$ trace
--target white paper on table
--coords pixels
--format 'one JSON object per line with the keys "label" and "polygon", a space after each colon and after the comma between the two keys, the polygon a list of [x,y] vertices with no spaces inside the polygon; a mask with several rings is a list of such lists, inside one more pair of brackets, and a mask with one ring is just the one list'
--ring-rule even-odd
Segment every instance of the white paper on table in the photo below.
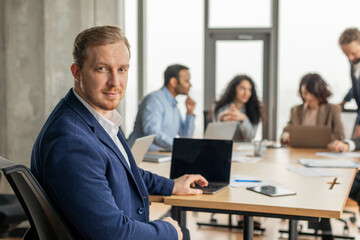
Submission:
{"label": "white paper on table", "polygon": [[[279,183],[262,179],[255,177],[246,175],[234,174],[236,175],[231,175],[230,180],[230,186],[233,187],[239,188],[240,187],[253,187],[257,186],[274,185],[280,185]],[[237,179],[238,180],[259,180],[262,182],[238,182],[234,181]]]}
{"label": "white paper on table", "polygon": [[314,167],[333,168],[356,168],[360,167],[360,164],[354,162],[349,160],[339,159],[334,160],[332,159],[317,159],[305,158],[301,158],[300,160],[299,158],[299,163],[307,167]]}
{"label": "white paper on table", "polygon": [[360,153],[358,152],[316,152],[316,155],[319,156],[327,157],[331,157],[340,158],[338,157],[344,158],[349,157],[356,158],[360,158]]}
{"label": "white paper on table", "polygon": [[297,167],[293,167],[291,168],[287,168],[288,170],[305,177],[336,177],[340,175],[329,170],[321,168],[315,168]]}
{"label": "white paper on table", "polygon": [[239,143],[234,143],[235,147],[236,150],[243,151],[247,151],[253,153],[254,151],[254,147],[253,143],[249,142],[237,142]]}
{"label": "white paper on table", "polygon": [[232,159],[232,161],[244,163],[255,163],[263,159],[260,157],[243,156],[233,156]]}

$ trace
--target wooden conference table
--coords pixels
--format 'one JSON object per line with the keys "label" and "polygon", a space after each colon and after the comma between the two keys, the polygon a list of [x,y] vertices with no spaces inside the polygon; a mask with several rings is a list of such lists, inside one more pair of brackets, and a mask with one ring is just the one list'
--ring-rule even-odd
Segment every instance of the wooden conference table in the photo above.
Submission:
{"label": "wooden conference table", "polygon": [[[185,227],[186,223],[186,211],[191,211],[225,213],[244,215],[244,239],[250,240],[253,239],[253,216],[259,216],[289,219],[289,239],[297,239],[297,220],[313,220],[318,221],[322,218],[340,218],[356,173],[357,169],[334,168],[330,170],[340,175],[337,178],[337,183],[330,190],[330,183],[334,181],[334,177],[326,177],[308,178],[298,175],[286,169],[290,167],[301,167],[297,162],[299,158],[322,158],[315,155],[315,152],[324,151],[326,149],[304,149],[282,148],[280,149],[268,149],[265,157],[260,161],[256,163],[246,163],[232,162],[231,174],[236,174],[249,175],[266,180],[274,181],[281,184],[282,187],[296,191],[297,194],[292,196],[270,197],[241,188],[229,187],[213,195],[202,195],[159,197],[151,196],[151,201],[159,201],[172,206],[172,217]],[[157,163],[142,162],[140,165],[143,169],[148,170],[162,176],[169,177],[171,162]],[[360,159],[348,159],[359,161]]]}

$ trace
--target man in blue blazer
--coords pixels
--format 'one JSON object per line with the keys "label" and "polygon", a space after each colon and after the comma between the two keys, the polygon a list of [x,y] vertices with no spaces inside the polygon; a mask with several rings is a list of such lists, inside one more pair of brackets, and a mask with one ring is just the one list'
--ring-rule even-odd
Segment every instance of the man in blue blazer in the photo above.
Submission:
{"label": "man in blue blazer", "polygon": [[71,67],[71,71],[74,77],[74,88],[60,101],[51,114],[40,132],[33,148],[31,163],[31,170],[42,186],[59,208],[75,227],[80,239],[182,239],[182,232],[176,221],[168,217],[162,221],[149,221],[149,194],[159,195],[184,194],[202,194],[201,190],[196,190],[189,187],[195,183],[205,186],[207,182],[201,175],[187,175],[175,180],[171,180],[143,170],[137,167],[126,141],[119,131],[121,117],[115,109],[119,104],[124,95],[127,84],[130,54],[128,41],[119,27],[110,26],[103,26],[86,29],[75,38],[73,54],[75,63]]}

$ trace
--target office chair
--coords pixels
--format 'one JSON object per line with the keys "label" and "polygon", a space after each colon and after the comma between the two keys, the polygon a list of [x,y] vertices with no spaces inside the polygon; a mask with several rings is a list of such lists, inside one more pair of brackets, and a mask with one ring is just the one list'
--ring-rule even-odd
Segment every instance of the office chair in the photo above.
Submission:
{"label": "office chair", "polygon": [[20,203],[14,194],[0,194],[0,238],[13,237],[22,237],[25,233],[27,229],[18,227],[19,224],[27,220],[26,214],[25,214]]}
{"label": "office chair", "polygon": [[343,109],[341,113],[341,121],[347,124],[344,124],[344,131],[345,139],[351,139],[353,135],[355,127],[355,123],[358,115],[357,110],[351,109]]}
{"label": "office chair", "polygon": [[209,110],[205,110],[203,111],[204,125],[204,133],[205,133],[207,126],[211,121],[212,123],[211,115],[210,117],[210,112]]}
{"label": "office chair", "polygon": [[43,240],[47,239],[58,240],[65,240],[80,239],[74,228],[56,208],[32,174],[28,168],[23,165],[20,165],[0,157],[0,167],[22,206],[30,222],[30,227],[23,238],[25,240]]}

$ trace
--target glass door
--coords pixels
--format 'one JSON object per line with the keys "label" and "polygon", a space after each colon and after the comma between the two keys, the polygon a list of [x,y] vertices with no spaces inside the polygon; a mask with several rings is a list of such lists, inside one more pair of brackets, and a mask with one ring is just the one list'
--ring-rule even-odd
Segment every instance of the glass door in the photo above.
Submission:
{"label": "glass door", "polygon": [[[237,75],[244,74],[250,77],[255,82],[255,86],[259,99],[263,101],[264,63],[264,40],[217,40],[215,46],[216,49],[215,54],[215,84],[216,100],[218,100],[221,96],[231,80]],[[262,139],[262,127],[260,123],[255,139]]]}

